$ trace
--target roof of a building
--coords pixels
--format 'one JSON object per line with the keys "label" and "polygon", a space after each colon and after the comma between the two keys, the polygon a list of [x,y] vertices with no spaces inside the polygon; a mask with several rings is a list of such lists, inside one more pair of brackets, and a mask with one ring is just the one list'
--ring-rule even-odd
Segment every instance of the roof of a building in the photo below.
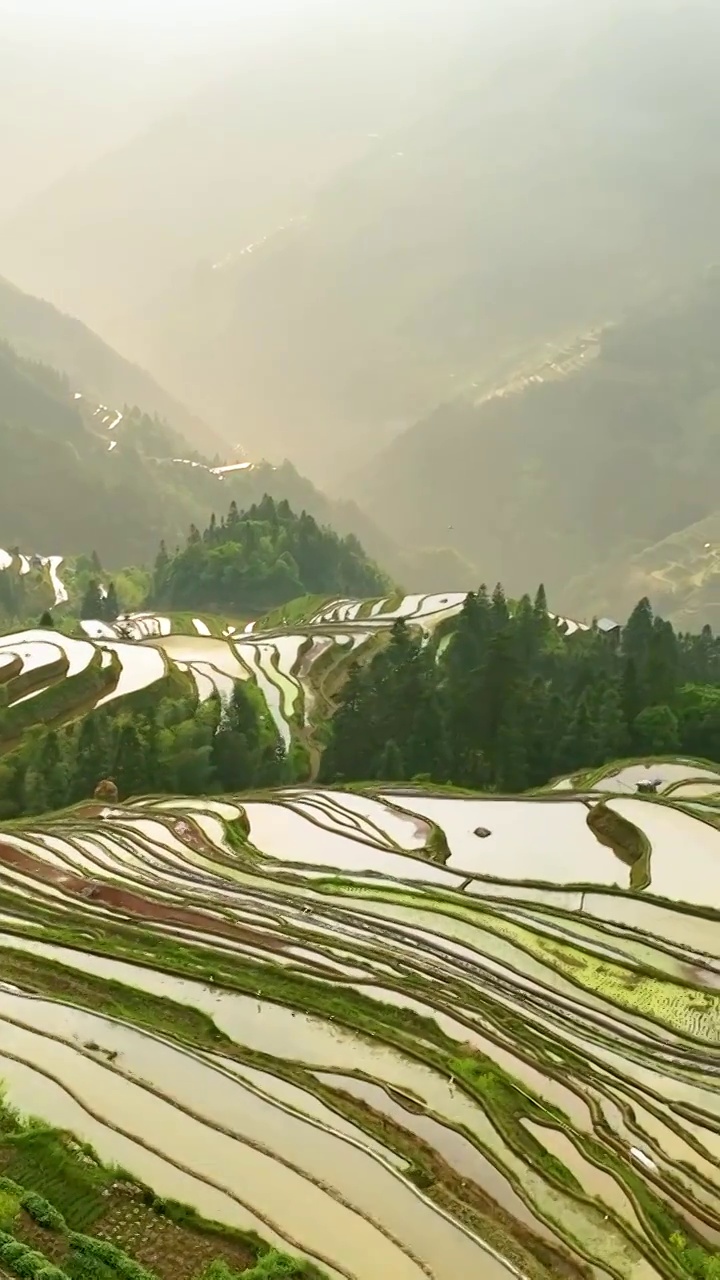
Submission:
{"label": "roof of a building", "polygon": [[597,629],[603,632],[609,632],[621,629],[621,624],[609,618],[601,618],[597,620]]}

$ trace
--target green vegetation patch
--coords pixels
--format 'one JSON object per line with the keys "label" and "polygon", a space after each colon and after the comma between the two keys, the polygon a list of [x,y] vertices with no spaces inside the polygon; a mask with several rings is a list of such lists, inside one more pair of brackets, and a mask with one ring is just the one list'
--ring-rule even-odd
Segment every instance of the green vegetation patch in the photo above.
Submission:
{"label": "green vegetation patch", "polygon": [[103,1166],[91,1148],[58,1131],[19,1116],[12,1108],[0,1105],[0,1168],[10,1167],[13,1176],[0,1176],[0,1263],[14,1274],[34,1280],[200,1280],[203,1276],[226,1273],[241,1280],[254,1275],[273,1277],[294,1276],[323,1280],[316,1266],[268,1248],[255,1236],[202,1219],[192,1208],[156,1197],[151,1190],[121,1171]]}
{"label": "green vegetation patch", "polygon": [[587,817],[587,824],[602,844],[612,849],[616,856],[631,868],[630,884],[633,891],[641,891],[650,884],[651,876],[650,862],[652,849],[648,838],[640,828],[610,808],[601,801],[590,808]]}

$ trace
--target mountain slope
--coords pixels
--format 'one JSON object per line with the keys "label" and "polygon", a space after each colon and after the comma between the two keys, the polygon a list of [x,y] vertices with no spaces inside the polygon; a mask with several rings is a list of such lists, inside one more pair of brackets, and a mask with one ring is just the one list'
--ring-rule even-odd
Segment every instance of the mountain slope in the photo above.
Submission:
{"label": "mountain slope", "polygon": [[588,600],[593,599],[595,613],[622,612],[640,595],[649,596],[658,610],[679,628],[695,630],[707,624],[717,628],[720,617],[720,510],[716,510],[698,522],[678,529],[653,544],[593,565],[589,572],[570,581],[567,588],[568,609],[586,610]]}
{"label": "mountain slope", "polygon": [[363,154],[370,144],[369,135],[396,118],[415,91],[416,77],[429,61],[437,61],[443,37],[424,43],[417,23],[400,22],[391,9],[406,7],[396,0],[380,24],[363,10],[333,16],[325,11],[321,22],[294,23],[260,48],[252,39],[236,61],[237,73],[196,94],[123,147],[110,151],[83,171],[71,173],[4,223],[0,249],[0,268],[27,287],[80,314],[130,351],[146,305],[199,262],[211,265],[303,212],[317,189],[340,166]]}
{"label": "mountain slope", "polygon": [[[92,428],[93,419],[72,396],[68,381],[52,370],[19,357],[10,347],[0,346],[0,536],[5,545],[58,550],[65,554],[85,551],[94,546],[110,563],[144,558],[158,539],[176,529],[178,534],[201,507],[201,489],[215,490],[211,475],[187,477],[157,466],[127,439],[120,448],[109,454],[107,436]],[[173,434],[156,422],[154,429],[172,443]]]}
{"label": "mountain slope", "polygon": [[524,37],[491,72],[472,37],[445,75],[427,79],[412,120],[389,125],[362,156],[335,173],[302,211],[306,216],[242,254],[242,245],[215,269],[199,265],[138,315],[137,334],[151,367],[228,431],[240,419],[248,448],[261,439],[270,456],[302,456],[303,469],[314,475],[334,476],[460,389],[481,393],[551,344],[619,316],[628,304],[652,297],[715,257],[720,198],[714,137],[720,122],[720,94],[710,52],[720,37],[720,12],[703,2],[676,8],[660,0],[648,0],[627,10],[590,5],[590,13]]}
{"label": "mountain slope", "polygon": [[[720,457],[717,417],[720,406],[720,273],[710,272],[701,281],[652,309],[638,311],[566,355],[537,367],[531,378],[475,405],[460,401],[447,404],[399,438],[354,484],[363,491],[368,512],[406,543],[445,539],[478,564],[481,577],[500,575],[514,593],[529,576],[540,577],[574,610],[591,615],[603,602],[614,613],[639,594],[637,581],[626,589],[622,575],[599,570],[603,590],[596,591],[595,566],[632,555],[716,512]],[[576,575],[586,575],[583,588],[565,592]]]}
{"label": "mountain slope", "polygon": [[162,539],[172,547],[183,540],[189,524],[205,525],[212,511],[225,509],[232,500],[244,509],[262,501],[265,494],[307,513],[321,523],[360,538],[371,553],[397,579],[407,578],[429,592],[444,583],[455,589],[471,587],[475,570],[440,540],[436,550],[407,552],[390,538],[352,502],[331,501],[287,462],[277,469],[264,461],[218,475],[198,455],[188,458],[188,446],[167,424],[136,409],[124,415],[96,409],[85,397],[77,398],[67,377],[46,366],[19,356],[12,348],[0,342],[0,546],[58,552],[66,556],[97,550],[108,568],[151,559]]}
{"label": "mountain slope", "polygon": [[173,422],[177,429],[198,448],[208,455],[227,448],[211,429],[158,385],[150,374],[122,357],[78,319],[64,314],[47,302],[23,292],[8,281],[0,278],[0,338],[8,342],[22,355],[64,371],[72,384],[72,391],[79,390],[91,398],[113,405],[136,404]]}

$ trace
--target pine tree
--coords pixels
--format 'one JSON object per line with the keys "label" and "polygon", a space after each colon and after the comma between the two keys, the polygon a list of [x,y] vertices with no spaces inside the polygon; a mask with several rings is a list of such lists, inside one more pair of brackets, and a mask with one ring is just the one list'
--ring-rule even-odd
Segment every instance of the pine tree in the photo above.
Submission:
{"label": "pine tree", "polygon": [[380,780],[386,782],[394,782],[403,781],[406,776],[402,755],[396,742],[392,739],[387,742],[379,759],[375,775]]}
{"label": "pine tree", "polygon": [[622,650],[625,656],[634,660],[639,676],[642,681],[648,661],[653,632],[653,612],[648,598],[644,596],[635,607],[622,633]]}
{"label": "pine tree", "polygon": [[611,684],[604,689],[597,719],[597,738],[599,759],[604,762],[625,757],[630,747],[630,735],[623,711],[620,691],[617,684]]}
{"label": "pine tree", "polygon": [[38,755],[38,770],[42,777],[44,785],[45,805],[49,810],[57,810],[65,807],[68,801],[68,777],[67,762],[57,732],[52,730],[45,734]]}
{"label": "pine tree", "polygon": [[157,556],[156,557],[154,567],[156,575],[162,575],[169,562],[169,557],[165,541],[161,540]]}
{"label": "pine tree", "polygon": [[671,704],[675,698],[678,682],[679,660],[679,650],[677,641],[672,625],[659,618],[655,618],[649,643],[644,682],[644,699],[648,705]]}
{"label": "pine tree", "polygon": [[110,771],[103,731],[103,721],[98,713],[87,715],[81,722],[74,745],[74,758],[71,785],[71,799],[76,801],[92,796],[96,785]]}
{"label": "pine tree", "polygon": [[92,579],[89,583],[82,600],[80,612],[81,619],[86,620],[96,620],[102,618],[104,603],[101,596],[97,580]]}
{"label": "pine tree", "polygon": [[509,702],[516,692],[521,676],[521,669],[516,653],[511,629],[507,627],[495,635],[488,648],[482,671],[480,693],[477,710],[478,721],[481,729],[478,745],[492,758],[494,754],[496,739]]}
{"label": "pine tree", "polygon": [[574,772],[598,763],[599,755],[596,727],[591,716],[586,695],[583,695],[578,703],[568,729],[560,746],[559,756],[561,761],[560,772]]}
{"label": "pine tree", "polygon": [[120,612],[117,596],[115,584],[111,581],[108,586],[106,596],[103,602],[103,617],[106,622],[115,622]]}
{"label": "pine tree", "polygon": [[351,663],[348,678],[340,696],[338,707],[331,723],[331,735],[321,762],[321,781],[361,779],[372,777],[374,765],[379,756],[379,746],[373,751],[376,726],[365,712],[372,699],[372,689],[369,675],[364,674],[357,663]]}
{"label": "pine tree", "polygon": [[662,705],[645,708],[637,717],[633,726],[633,735],[636,748],[639,752],[649,755],[654,754],[661,756],[670,755],[679,750],[679,727],[677,717],[670,707]]}
{"label": "pine tree", "polygon": [[534,602],[534,611],[537,617],[543,620],[547,619],[548,608],[545,587],[541,582],[537,590]]}
{"label": "pine tree", "polygon": [[142,794],[148,790],[144,743],[136,724],[131,718],[125,718],[120,723],[116,747],[113,773],[121,798],[126,798]]}
{"label": "pine tree", "polygon": [[518,698],[506,705],[497,736],[495,773],[498,790],[507,793],[524,791],[528,784],[528,764],[526,744],[523,729],[523,721],[521,704]]}
{"label": "pine tree", "polygon": [[525,688],[521,706],[521,728],[526,754],[527,786],[538,786],[545,782],[551,769],[552,753],[554,742],[552,738],[548,742],[547,721],[549,711],[550,695],[548,686],[542,676],[538,676]]}
{"label": "pine tree", "polygon": [[527,669],[531,669],[537,656],[541,642],[540,620],[527,593],[519,601],[513,618],[512,631],[516,654],[520,663]]}
{"label": "pine tree", "polygon": [[509,611],[504,590],[501,583],[498,583],[493,592],[491,604],[491,618],[492,628],[496,633],[502,630],[506,627],[509,620]]}
{"label": "pine tree", "polygon": [[643,698],[635,661],[631,656],[623,663],[621,683],[621,700],[625,722],[629,725],[633,724],[643,705]]}
{"label": "pine tree", "polygon": [[449,766],[448,751],[440,703],[434,688],[433,674],[428,661],[419,661],[416,682],[417,692],[413,701],[413,711],[411,727],[403,747],[403,758],[410,778],[423,773],[440,780],[447,777]]}

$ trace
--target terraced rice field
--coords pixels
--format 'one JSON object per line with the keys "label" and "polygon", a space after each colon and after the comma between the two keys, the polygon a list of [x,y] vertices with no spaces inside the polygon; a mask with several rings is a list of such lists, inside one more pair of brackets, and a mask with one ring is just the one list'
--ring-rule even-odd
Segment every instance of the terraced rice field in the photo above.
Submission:
{"label": "terraced rice field", "polygon": [[[7,636],[0,641],[0,681],[21,677],[9,706],[32,700],[41,719],[48,703],[55,705],[54,692],[67,678],[99,667],[106,673],[103,681],[77,682],[77,715],[92,705],[106,705],[153,688],[160,690],[162,680],[179,674],[190,696],[194,690],[200,702],[216,694],[226,703],[232,695],[233,681],[250,680],[258,686],[285,750],[290,750],[294,739],[300,739],[315,759],[313,741],[316,728],[326,719],[349,662],[373,653],[373,644],[400,618],[428,636],[461,609],[466,596],[457,593],[445,595],[411,595],[399,600],[332,600],[308,616],[301,616],[294,628],[265,627],[262,622],[234,623],[214,616],[164,615],[145,612],[122,616],[114,625],[98,620],[82,620],[83,640],[46,630]],[[62,699],[64,719],[73,719],[74,707],[65,690]],[[56,556],[46,562],[55,584],[60,563]],[[2,662],[3,657],[20,665],[18,670]]]}
{"label": "terraced rice field", "polygon": [[346,792],[309,787],[223,799],[142,798],[111,809],[88,804],[61,818],[16,823],[0,836],[0,1067],[9,1102],[73,1133],[163,1196],[188,1201],[201,1213],[311,1261],[322,1275],[356,1280],[613,1278],[635,1280],[703,1275],[720,1249],[720,922],[712,859],[720,866],[720,829],[675,799],[615,798],[609,803],[648,840],[649,888],[631,892],[626,855],[595,838],[592,799],[574,792],[516,800],[467,798],[416,791]]}
{"label": "terraced rice field", "polygon": [[609,765],[589,775],[579,774],[556,781],[553,789],[575,789],[590,792],[607,792],[621,794],[633,794],[647,784],[651,784],[658,795],[683,795],[689,786],[694,789],[686,794],[711,795],[720,790],[720,767],[707,762],[688,759],[661,759],[657,760],[630,761],[619,765]]}
{"label": "terraced rice field", "polygon": [[[63,557],[55,555],[47,557],[33,557],[33,563],[39,568],[45,571],[54,596],[54,605],[61,605],[68,602],[68,593],[60,575],[64,561]],[[30,572],[31,566],[31,561],[29,557],[19,552],[16,556],[0,548],[0,572],[16,569],[19,575],[23,576]]]}

